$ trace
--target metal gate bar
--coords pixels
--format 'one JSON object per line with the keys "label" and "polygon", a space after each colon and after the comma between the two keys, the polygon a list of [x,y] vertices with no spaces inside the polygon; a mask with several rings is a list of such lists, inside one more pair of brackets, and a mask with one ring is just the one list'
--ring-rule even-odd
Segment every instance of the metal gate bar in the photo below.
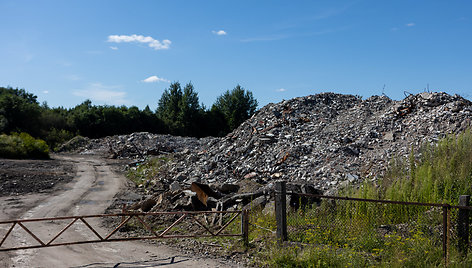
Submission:
{"label": "metal gate bar", "polygon": [[[156,239],[183,238],[216,237],[216,236],[225,237],[235,237],[239,236],[245,238],[248,234],[244,234],[244,230],[237,234],[223,234],[222,231],[226,229],[239,215],[248,215],[240,210],[236,211],[193,211],[171,212],[156,212],[140,213],[128,212],[113,214],[100,214],[94,215],[72,216],[43,218],[23,219],[0,221],[0,226],[12,224],[3,237],[0,243],[0,252],[17,250],[69,245],[108,242],[143,240]],[[64,220],[73,220],[46,242],[40,239],[33,231],[26,227],[23,223],[31,223],[53,221],[61,221]],[[58,238],[79,220],[96,235],[98,239],[54,243]],[[133,218],[136,218],[144,227],[148,231],[152,233],[152,236],[122,237],[116,239],[111,237]],[[40,244],[35,245],[8,247],[2,247],[9,236],[10,238],[16,225],[19,226],[35,240]],[[92,227],[85,219],[98,218],[102,219],[110,217],[122,217],[118,226],[105,236],[100,235],[96,229]],[[210,214],[235,214],[228,222],[215,232],[210,229],[208,225],[206,225],[195,217],[199,215],[207,215]],[[147,223],[145,222],[144,217],[149,216],[158,216],[161,215],[182,215],[159,234]],[[204,234],[168,234],[172,229],[182,222],[185,218],[190,218],[199,226],[203,228]]]}

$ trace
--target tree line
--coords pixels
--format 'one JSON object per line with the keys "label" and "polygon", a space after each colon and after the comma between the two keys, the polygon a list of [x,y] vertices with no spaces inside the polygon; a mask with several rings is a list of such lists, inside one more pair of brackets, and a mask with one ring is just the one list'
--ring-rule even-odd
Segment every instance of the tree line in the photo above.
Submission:
{"label": "tree line", "polygon": [[94,105],[89,99],[72,108],[65,108],[61,107],[51,108],[45,103],[39,104],[37,96],[22,89],[7,87],[0,87],[0,133],[7,134],[14,132],[25,132],[34,137],[45,140],[51,148],[77,135],[93,138],[144,131],[159,134],[167,134],[198,137],[211,136],[224,136],[254,114],[258,104],[252,93],[238,85],[233,90],[228,90],[217,98],[214,104],[209,109],[199,102],[198,94],[191,83],[187,83],[183,88],[179,82],[173,82],[163,93],[159,100],[157,109],[153,112],[147,105],[143,110],[135,106],[128,107],[124,106]]}

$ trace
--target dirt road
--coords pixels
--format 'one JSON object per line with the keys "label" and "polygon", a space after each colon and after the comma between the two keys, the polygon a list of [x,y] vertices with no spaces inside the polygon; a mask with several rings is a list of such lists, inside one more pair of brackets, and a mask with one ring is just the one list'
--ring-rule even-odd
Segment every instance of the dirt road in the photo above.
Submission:
{"label": "dirt road", "polygon": [[[121,175],[114,172],[104,159],[91,156],[58,156],[61,160],[72,162],[76,168],[76,174],[73,180],[62,187],[64,189],[48,194],[32,194],[14,197],[1,197],[0,201],[3,205],[0,214],[0,219],[5,220],[15,218],[35,218],[76,215],[101,214],[113,201],[114,196],[121,190],[125,182],[125,178]],[[0,253],[0,267],[156,267],[164,265],[170,267],[235,267],[236,265],[213,259],[206,259],[184,256],[178,252],[165,246],[158,246],[140,242],[118,242],[110,243],[88,244],[24,250],[8,253]],[[57,232],[59,228],[52,223],[46,223],[39,226],[40,233],[48,234]],[[24,233],[18,232],[13,237],[13,243],[20,245],[24,244],[28,235]],[[76,238],[85,235],[81,227],[74,227],[73,233],[68,231],[68,235]],[[98,232],[106,233],[105,229]]]}

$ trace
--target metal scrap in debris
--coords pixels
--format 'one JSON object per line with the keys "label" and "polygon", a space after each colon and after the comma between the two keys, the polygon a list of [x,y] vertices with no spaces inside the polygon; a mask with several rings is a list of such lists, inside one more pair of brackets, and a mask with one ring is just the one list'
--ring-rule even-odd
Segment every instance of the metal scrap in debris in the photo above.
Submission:
{"label": "metal scrap in debris", "polygon": [[208,185],[194,182],[191,185],[191,191],[195,192],[199,201],[206,206],[207,206],[208,197],[211,197],[219,199],[221,196],[209,187]]}

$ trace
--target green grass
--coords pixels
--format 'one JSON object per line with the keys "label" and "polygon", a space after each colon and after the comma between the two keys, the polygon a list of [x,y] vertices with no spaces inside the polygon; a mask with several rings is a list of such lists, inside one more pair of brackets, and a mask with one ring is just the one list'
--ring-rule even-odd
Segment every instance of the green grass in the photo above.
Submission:
{"label": "green grass", "polygon": [[4,134],[0,135],[0,157],[4,158],[23,159],[49,159],[49,148],[45,141],[40,139],[36,139],[26,133],[11,133],[11,135]]}
{"label": "green grass", "polygon": [[[275,241],[274,235],[269,237],[260,231],[251,234],[251,240],[259,248],[255,261],[255,266],[276,267],[439,267],[444,266],[442,247],[442,209],[437,207],[384,204],[339,200],[337,201],[323,201],[321,206],[309,208],[303,211],[289,212],[287,221],[290,245],[281,245]],[[418,202],[458,204],[459,195],[472,195],[472,132],[468,130],[460,134],[447,136],[436,144],[426,144],[411,153],[407,159],[398,158],[392,159],[388,172],[378,183],[365,183],[356,189],[346,189],[339,195],[363,198]],[[472,263],[472,253],[465,256],[460,254],[455,246],[457,241],[452,227],[448,264],[452,267],[470,267]],[[259,225],[274,229],[273,215],[264,215],[255,220]],[[457,214],[457,210],[452,210],[450,216],[453,227]]]}
{"label": "green grass", "polygon": [[163,156],[159,156],[161,157],[156,157],[148,159],[144,163],[140,163],[135,167],[130,168],[127,173],[127,178],[134,182],[137,185],[143,184],[147,181],[157,177],[163,165],[167,162],[171,160],[171,158]]}
{"label": "green grass", "polygon": [[[253,265],[260,267],[439,267],[444,266],[442,247],[442,209],[437,207],[382,204],[340,200],[336,201],[324,201],[321,206],[288,213],[288,230],[290,243],[281,245],[277,241],[274,233],[276,227],[274,214],[260,211],[251,211],[248,255],[253,256]],[[406,158],[399,157],[392,159],[388,171],[382,179],[374,183],[365,183],[357,188],[346,189],[339,195],[362,198],[417,202],[457,204],[459,196],[465,194],[472,195],[472,134],[470,130],[457,135],[449,135],[435,144],[425,144],[418,148],[412,148],[412,153]],[[138,185],[158,176],[168,158],[154,158],[129,171],[128,177]],[[449,267],[472,267],[472,254],[461,255],[455,246],[457,241],[452,229],[448,263]],[[227,245],[228,240],[220,238],[206,238],[201,241],[211,241]],[[239,225],[235,222],[229,226],[230,233],[239,233]],[[241,249],[242,243],[233,243],[227,250]],[[457,210],[452,210],[450,216],[453,227],[457,214]]]}
{"label": "green grass", "polygon": [[408,159],[400,158],[392,159],[389,170],[380,183],[380,187],[376,188],[371,184],[364,185],[363,189],[358,192],[364,196],[383,199],[420,202],[457,204],[459,195],[472,195],[472,135],[471,130],[469,130],[457,135],[449,135],[435,144],[424,144],[419,148],[420,156],[414,157],[413,150]]}

